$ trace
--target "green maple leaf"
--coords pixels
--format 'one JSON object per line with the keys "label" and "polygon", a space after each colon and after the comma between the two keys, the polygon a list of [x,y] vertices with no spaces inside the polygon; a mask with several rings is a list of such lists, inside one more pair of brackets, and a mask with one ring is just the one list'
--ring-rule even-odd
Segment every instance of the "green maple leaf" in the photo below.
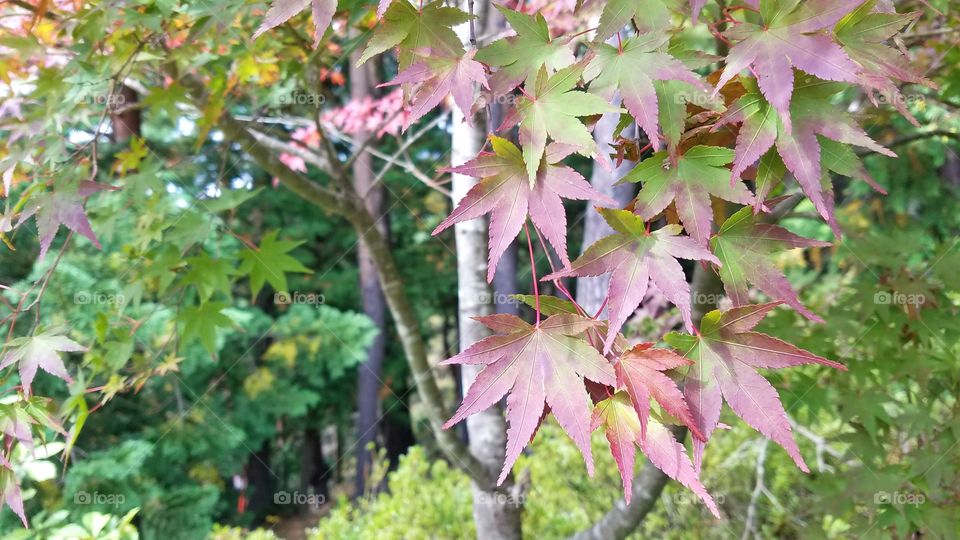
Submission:
{"label": "green maple leaf", "polygon": [[706,244],[711,232],[712,217],[711,196],[741,204],[752,204],[753,196],[742,182],[730,183],[730,171],[725,166],[734,160],[734,153],[731,149],[709,146],[695,146],[681,155],[675,164],[671,163],[668,152],[662,151],[643,161],[623,179],[632,182],[643,181],[643,186],[636,199],[636,212],[645,220],[650,220],[665,209],[671,202],[675,202],[676,208],[684,227],[690,236],[699,243]]}
{"label": "green maple leaf", "polygon": [[490,79],[491,91],[496,95],[502,95],[512,90],[521,83],[535,76],[544,67],[551,73],[570,65],[575,61],[573,52],[566,41],[551,39],[549,28],[545,19],[540,13],[529,15],[497,6],[517,35],[498,40],[484,47],[478,51],[475,59],[488,65],[501,67]]}
{"label": "green maple leaf", "polygon": [[575,65],[561,70],[552,76],[548,75],[546,69],[541,68],[532,94],[519,100],[516,110],[520,119],[519,136],[529,180],[533,183],[546,147],[548,136],[558,143],[570,145],[583,155],[589,156],[595,149],[594,139],[578,117],[621,111],[600,97],[573,89],[580,79],[584,69],[582,65]]}
{"label": "green maple leaf", "polygon": [[181,347],[198,340],[211,356],[216,356],[216,348],[217,329],[234,326],[232,320],[222,312],[229,304],[221,302],[208,302],[198,306],[190,307],[183,309],[178,318],[181,325]]}
{"label": "green maple leaf", "polygon": [[239,270],[241,274],[249,274],[251,291],[253,296],[257,295],[265,282],[269,283],[275,290],[283,292],[287,291],[286,273],[290,272],[303,273],[311,273],[311,270],[302,265],[298,260],[287,254],[304,242],[277,240],[278,231],[271,231],[263,237],[258,250],[248,249],[239,255],[242,261]]}
{"label": "green maple leaf", "polygon": [[196,285],[201,301],[209,300],[213,293],[219,291],[228,296],[231,294],[231,283],[230,276],[236,274],[236,270],[228,260],[212,258],[205,254],[186,259],[189,269],[184,276],[184,283]]}
{"label": "green maple leaf", "polygon": [[446,6],[440,1],[430,3],[419,10],[407,1],[399,1],[391,5],[357,63],[362,64],[374,56],[399,45],[399,70],[404,70],[412,64],[415,50],[429,49],[441,55],[458,57],[464,54],[461,41],[452,27],[470,20],[470,15],[456,8]]}

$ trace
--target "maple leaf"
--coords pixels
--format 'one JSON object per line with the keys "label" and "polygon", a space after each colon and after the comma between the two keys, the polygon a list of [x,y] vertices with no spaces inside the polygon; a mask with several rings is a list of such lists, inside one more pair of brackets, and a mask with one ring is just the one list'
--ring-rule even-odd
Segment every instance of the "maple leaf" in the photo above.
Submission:
{"label": "maple leaf", "polygon": [[584,79],[591,82],[590,93],[599,95],[608,102],[612,100],[619,89],[625,107],[636,119],[638,124],[646,133],[654,150],[660,150],[658,111],[658,96],[653,81],[677,80],[702,88],[707,89],[696,75],[677,59],[659,49],[669,41],[669,35],[659,32],[640,35],[626,40],[620,48],[605,43],[595,47],[596,56],[591,60],[584,72]]}
{"label": "maple leaf", "polygon": [[611,0],[605,3],[596,29],[595,40],[601,43],[619,32],[632,20],[640,33],[653,31],[671,27],[671,18],[673,14],[680,6],[680,0]]}
{"label": "maple leaf", "polygon": [[263,236],[259,247],[255,250],[249,248],[240,253],[241,264],[238,269],[238,273],[249,273],[251,292],[253,296],[257,295],[265,282],[269,282],[276,292],[287,292],[286,272],[311,273],[311,270],[302,265],[298,260],[288,254],[292,250],[304,242],[277,240],[278,231],[274,230]]}
{"label": "maple leaf", "polygon": [[628,504],[631,499],[633,471],[635,451],[634,444],[638,445],[653,465],[694,492],[707,506],[713,515],[719,518],[719,511],[715,503],[699,479],[696,471],[683,446],[661,422],[651,418],[644,434],[640,433],[644,428],[626,393],[621,391],[597,404],[592,417],[592,425],[594,429],[603,425],[610,449],[620,473],[624,489],[625,500]]}
{"label": "maple leaf", "polygon": [[659,152],[637,165],[623,180],[644,183],[636,199],[635,212],[645,220],[651,220],[673,201],[685,230],[697,242],[705,245],[710,237],[713,218],[711,196],[741,204],[753,204],[754,197],[742,182],[731,183],[729,171],[725,166],[734,160],[734,152],[726,148],[709,146],[695,146],[684,153],[673,163],[667,152]]}
{"label": "maple leaf", "polygon": [[602,238],[591,246],[567,268],[544,277],[544,281],[573,276],[588,277],[611,273],[608,291],[610,320],[604,345],[604,353],[609,352],[619,330],[643,299],[650,280],[668,300],[678,307],[687,328],[692,328],[689,286],[682,268],[676,259],[707,260],[719,265],[720,261],[704,247],[696,243],[692,238],[678,235],[681,229],[678,225],[669,225],[651,233],[647,231],[643,219],[629,211],[600,209],[600,213],[617,234]]}
{"label": "maple leaf", "polygon": [[681,392],[676,383],[663,372],[692,364],[689,360],[676,354],[670,350],[653,348],[654,343],[641,343],[621,355],[616,366],[618,385],[626,390],[640,421],[642,438],[646,438],[647,420],[650,415],[650,399],[652,395],[666,412],[677,418],[691,429],[695,437],[705,440],[695,423]]}
{"label": "maple leaf", "polygon": [[616,381],[613,366],[590,345],[576,336],[601,323],[594,320],[567,314],[555,315],[534,326],[512,315],[500,314],[475,319],[501,334],[483,339],[441,364],[481,364],[485,366],[469,389],[456,413],[442,427],[449,428],[469,416],[493,406],[508,392],[506,416],[509,423],[505,462],[498,480],[498,485],[503,482],[524,447],[528,444],[541,422],[547,405],[564,430],[573,440],[583,455],[589,475],[594,474],[590,443],[591,423],[590,402],[583,379],[612,386]]}
{"label": "maple leaf", "polygon": [[216,355],[217,347],[216,341],[218,328],[233,326],[233,321],[222,311],[230,306],[223,302],[206,302],[201,305],[185,308],[180,312],[178,318],[181,325],[180,347],[190,344],[192,341],[199,340],[207,352],[212,356]]}
{"label": "maple leaf", "polygon": [[[820,357],[768,335],[752,331],[768,312],[782,302],[772,302],[766,304],[742,306],[725,311],[715,310],[705,315],[696,336],[672,332],[663,338],[669,345],[694,361],[682,381],[683,392],[701,432],[709,438],[718,424],[723,400],[746,423],[785,449],[801,470],[809,472],[792,435],[792,429],[776,389],[762,376],[756,372],[756,368],[782,368],[814,363],[845,370],[843,365]],[[694,439],[694,463],[699,471],[704,443]]]}
{"label": "maple leaf", "polygon": [[[900,88],[892,79],[929,86],[935,89],[936,85],[919,74],[902,52],[885,44],[903,28],[918,18],[922,13],[916,12],[903,14],[875,12],[877,0],[869,0],[841,20],[837,25],[836,32],[837,39],[847,54],[863,68],[862,78],[865,86],[878,92],[887,103],[891,103],[908,119],[915,125],[920,125],[907,109]],[[876,105],[876,99],[871,92],[871,98]]]}
{"label": "maple leaf", "polygon": [[11,464],[0,453],[0,509],[5,503],[20,519],[25,529],[29,527],[24,508],[22,496],[16,475]]}
{"label": "maple leaf", "polygon": [[802,304],[789,281],[773,260],[773,254],[784,249],[815,247],[829,247],[829,243],[800,237],[779,226],[760,222],[749,208],[743,208],[725,221],[711,241],[712,250],[722,263],[719,273],[726,292],[735,306],[750,304],[748,283],[754,284],[758,289],[771,298],[785,303],[810,320],[824,322],[821,318],[815,315]]}
{"label": "maple leaf", "polygon": [[561,198],[597,201],[601,204],[615,206],[616,202],[598,192],[576,171],[566,166],[550,164],[562,160],[562,154],[556,154],[561,145],[553,144],[532,186],[527,180],[527,167],[520,149],[506,139],[491,135],[490,139],[494,153],[484,153],[462,165],[445,170],[482,179],[465,196],[447,218],[436,227],[432,234],[438,234],[455,223],[477,218],[490,212],[489,235],[488,282],[492,280],[501,256],[520,231],[528,215],[539,232],[549,241],[565,264],[569,263],[566,245],[566,218]]}
{"label": "maple leaf", "polygon": [[314,29],[314,48],[318,45],[330,23],[337,8],[338,0],[273,0],[260,26],[252,36],[254,40],[267,31],[284,23],[303,10],[308,4],[312,4],[312,13]]}
{"label": "maple leaf", "polygon": [[40,249],[39,258],[43,258],[48,250],[58,230],[61,225],[88,238],[97,248],[101,246],[92,229],[83,206],[86,199],[93,194],[106,189],[116,189],[110,186],[90,181],[81,181],[77,185],[50,192],[45,192],[35,196],[32,202],[28,203],[18,220],[17,227],[30,217],[35,215],[40,243]]}
{"label": "maple leaf", "polygon": [[729,38],[740,41],[730,49],[724,70],[716,86],[716,92],[743,70],[751,66],[758,79],[760,91],[779,113],[787,130],[791,129],[790,106],[794,83],[793,67],[825,80],[857,82],[860,68],[829,35],[820,31],[832,26],[844,16],[859,5],[864,0],[760,0],[760,12],[763,20],[762,24],[743,22],[725,33]]}
{"label": "maple leaf", "polygon": [[797,87],[791,107],[796,122],[791,132],[787,131],[777,113],[756,88],[750,79],[744,79],[744,85],[748,91],[735,102],[717,122],[716,127],[742,121],[737,138],[736,153],[732,169],[732,179],[736,178],[775,145],[787,168],[795,177],[819,213],[829,222],[833,221],[832,209],[824,197],[822,179],[821,148],[818,135],[838,142],[860,146],[891,157],[896,157],[895,153],[878,144],[866,134],[846,112],[828,104],[830,97],[843,89],[840,85],[813,80],[804,81]]}
{"label": "maple leaf", "polygon": [[405,0],[392,3],[387,10],[377,30],[373,35],[358,61],[358,65],[363,64],[372,57],[396,46],[401,47],[398,55],[399,69],[404,71],[415,62],[415,51],[430,50],[437,54],[455,57],[463,56],[464,52],[461,41],[452,27],[470,20],[471,16],[459,9],[445,6],[442,1],[434,1],[419,9]]}
{"label": "maple leaf", "polygon": [[64,352],[80,352],[88,350],[65,336],[51,333],[40,333],[30,337],[23,337],[12,340],[7,345],[12,349],[7,352],[0,364],[0,370],[18,362],[19,375],[25,395],[29,396],[31,392],[31,385],[38,368],[71,384],[72,380],[65,367],[59,353]]}
{"label": "maple leaf", "polygon": [[550,77],[542,67],[532,93],[518,100],[516,112],[519,119],[519,137],[530,182],[534,181],[538,166],[546,148],[548,136],[557,142],[571,146],[579,153],[588,156],[596,149],[594,139],[578,117],[601,114],[620,110],[598,96],[574,89],[584,70],[583,65],[575,65],[561,70]]}
{"label": "maple leaf", "polygon": [[472,117],[471,111],[474,101],[474,82],[489,88],[483,65],[472,59],[476,51],[471,51],[462,56],[433,55],[431,51],[423,51],[422,59],[399,73],[395,79],[378,87],[421,83],[411,98],[411,110],[404,120],[404,130],[435,107],[448,95],[450,95],[469,123]]}
{"label": "maple leaf", "polygon": [[480,49],[476,56],[477,60],[491,66],[501,67],[490,79],[490,87],[495,97],[506,94],[523,82],[533,78],[544,68],[551,73],[575,63],[575,56],[567,42],[551,39],[549,27],[542,14],[527,15],[501,6],[497,6],[517,35],[500,39]]}

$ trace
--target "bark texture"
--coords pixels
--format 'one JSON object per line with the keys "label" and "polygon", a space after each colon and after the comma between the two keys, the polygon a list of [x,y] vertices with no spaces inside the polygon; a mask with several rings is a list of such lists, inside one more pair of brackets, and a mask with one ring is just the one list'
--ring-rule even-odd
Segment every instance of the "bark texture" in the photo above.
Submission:
{"label": "bark texture", "polygon": [[[617,186],[613,185],[633,168],[634,162],[624,161],[620,166],[609,170],[595,162],[592,171],[590,181],[596,190],[616,200],[619,206],[624,207],[632,200],[635,190],[631,184]],[[578,302],[591,315],[601,307],[610,280],[608,275],[595,277],[579,278],[576,285],[576,297]],[[619,120],[619,114],[609,113],[602,116],[594,130],[594,137],[600,155],[606,155],[612,152],[613,133]],[[584,222],[583,251],[599,239],[614,232],[598,213],[588,208]]]}

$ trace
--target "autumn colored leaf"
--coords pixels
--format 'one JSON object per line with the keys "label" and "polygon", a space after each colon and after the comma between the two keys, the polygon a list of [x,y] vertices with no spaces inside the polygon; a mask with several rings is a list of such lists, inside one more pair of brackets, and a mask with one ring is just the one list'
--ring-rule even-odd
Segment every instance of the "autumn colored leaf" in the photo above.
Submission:
{"label": "autumn colored leaf", "polygon": [[441,1],[435,1],[418,8],[405,0],[393,2],[387,10],[377,29],[373,34],[357,64],[362,64],[371,58],[396,46],[401,47],[398,56],[400,71],[405,70],[416,61],[416,51],[430,50],[436,54],[459,58],[464,52],[460,39],[453,30],[454,26],[470,20],[470,15],[454,7],[448,7]]}
{"label": "autumn colored leaf", "polygon": [[669,35],[659,32],[652,32],[627,39],[620,48],[607,44],[600,44],[595,47],[596,56],[591,60],[584,72],[584,80],[591,81],[590,93],[598,95],[607,101],[611,101],[619,90],[624,105],[647,135],[654,150],[660,150],[660,141],[658,111],[658,99],[654,81],[678,80],[706,90],[706,85],[680,61],[661,50],[669,40]]}
{"label": "autumn colored leaf", "polygon": [[831,27],[860,4],[863,0],[760,0],[762,23],[742,22],[726,32],[726,36],[736,42],[728,54],[724,70],[717,84],[717,91],[745,69],[751,68],[758,80],[760,90],[782,119],[787,132],[791,130],[790,104],[794,85],[793,67],[825,80],[858,82],[859,66],[853,62],[831,36],[822,31]]}
{"label": "autumn colored leaf", "polygon": [[474,344],[461,353],[447,360],[443,364],[479,364],[485,366],[469,389],[455,415],[443,425],[447,429],[469,416],[492,406],[508,393],[506,414],[509,424],[505,463],[497,483],[503,482],[522,450],[530,441],[541,421],[546,405],[583,454],[588,471],[592,476],[593,464],[590,443],[591,405],[583,379],[613,386],[616,382],[613,366],[579,335],[600,323],[591,319],[566,314],[549,317],[536,327],[514,316],[504,315],[476,318],[498,333]]}
{"label": "autumn colored leaf", "polygon": [[19,517],[25,529],[29,527],[24,508],[22,495],[20,489],[15,473],[12,466],[2,454],[0,454],[0,508],[6,505]]}
{"label": "autumn colored leaf", "polygon": [[885,44],[902,29],[920,16],[920,11],[905,14],[876,12],[877,0],[869,0],[842,19],[836,26],[836,37],[846,53],[863,68],[862,77],[864,86],[875,91],[881,95],[886,103],[890,103],[915,125],[919,126],[918,122],[906,108],[906,102],[895,80],[934,87],[933,83],[924,77],[911,65],[910,60],[897,49]]}
{"label": "autumn colored leaf", "polygon": [[477,60],[491,66],[500,67],[490,78],[490,88],[495,97],[506,94],[525,81],[533,80],[544,67],[550,74],[574,63],[575,59],[573,51],[564,40],[552,39],[548,25],[542,14],[527,15],[501,6],[497,6],[517,35],[500,39],[480,49],[476,56]]}
{"label": "autumn colored leaf", "polygon": [[541,166],[532,187],[527,178],[527,166],[519,148],[507,140],[492,135],[490,139],[494,152],[481,154],[476,158],[448,171],[482,179],[467,194],[448,217],[435,228],[433,235],[438,234],[455,223],[478,218],[490,212],[489,239],[488,282],[492,280],[501,256],[520,231],[528,215],[540,233],[550,242],[565,264],[569,263],[566,245],[567,224],[561,198],[596,201],[602,204],[614,206],[616,202],[598,192],[578,173],[569,167],[549,163],[559,161],[561,153],[554,157],[547,152],[546,163]]}
{"label": "autumn colored leaf", "polygon": [[650,418],[645,434],[641,434],[642,426],[627,394],[621,391],[597,404],[592,417],[593,429],[602,426],[611,451],[620,473],[624,489],[625,500],[629,504],[631,497],[635,449],[634,444],[638,445],[653,465],[694,492],[707,506],[713,515],[719,518],[719,511],[715,503],[699,479],[696,471],[683,446],[661,422]]}
{"label": "autumn colored leaf", "polygon": [[471,111],[474,101],[474,83],[488,88],[486,75],[483,65],[473,59],[475,51],[468,52],[462,56],[447,56],[434,54],[430,51],[422,51],[423,53],[418,61],[397,75],[396,79],[378,86],[405,85],[418,85],[411,97],[411,111],[404,121],[404,130],[421,118],[439,104],[447,95],[452,95],[454,102],[469,122],[472,117]]}
{"label": "autumn colored leaf", "polygon": [[731,176],[736,178],[775,145],[788,170],[794,175],[808,197],[825,220],[833,222],[832,207],[825,199],[821,182],[822,173],[820,136],[842,143],[864,147],[887,156],[896,158],[896,154],[878,144],[866,134],[847,113],[829,104],[829,98],[842,89],[839,85],[808,79],[797,86],[791,108],[795,122],[792,132],[787,131],[777,113],[748,79],[743,82],[749,91],[738,99],[717,122],[717,127],[741,122]]}
{"label": "autumn colored leaf", "polygon": [[633,182],[643,182],[642,187],[636,198],[635,211],[643,220],[651,220],[673,202],[686,232],[697,242],[706,245],[712,231],[713,214],[711,204],[711,196],[741,204],[752,204],[754,199],[752,194],[741,181],[730,183],[730,171],[725,167],[734,160],[734,152],[726,148],[709,146],[695,146],[678,157],[675,164],[666,151],[657,153],[636,166],[623,180]]}
{"label": "autumn colored leaf", "polygon": [[603,352],[609,352],[620,329],[642,300],[651,281],[669,301],[678,307],[687,328],[692,329],[689,286],[677,258],[709,261],[719,265],[720,261],[704,247],[696,243],[691,237],[679,236],[681,228],[676,225],[670,225],[649,233],[643,219],[629,211],[600,209],[600,213],[617,234],[603,238],[591,246],[567,268],[544,277],[544,281],[573,276],[586,277],[611,274],[608,290],[610,320]]}
{"label": "autumn colored leaf", "polygon": [[7,344],[9,350],[0,362],[0,370],[13,364],[18,363],[20,379],[25,395],[29,396],[31,392],[31,385],[38,368],[69,383],[73,381],[66,369],[60,356],[60,352],[78,352],[87,351],[84,347],[65,336],[52,333],[40,333],[30,337],[15,338]]}
{"label": "autumn colored leaf", "polygon": [[695,437],[705,440],[692,418],[690,411],[676,382],[663,372],[692,364],[689,360],[669,350],[653,348],[654,343],[641,343],[622,354],[616,367],[618,386],[625,389],[638,416],[641,426],[641,435],[645,439],[647,430],[647,420],[650,415],[650,398],[654,398],[666,412],[677,418],[691,429]]}
{"label": "autumn colored leaf", "polygon": [[308,4],[312,4],[312,13],[314,29],[314,44],[316,48],[330,24],[338,4],[338,0],[273,0],[260,26],[252,36],[254,40],[267,31],[284,23],[303,10]]}
{"label": "autumn colored leaf", "polygon": [[27,204],[17,223],[17,227],[30,217],[35,216],[40,242],[40,249],[39,258],[43,258],[53,241],[58,229],[62,225],[73,231],[86,237],[97,247],[102,247],[92,229],[84,209],[84,202],[90,196],[100,191],[113,188],[104,184],[88,181],[82,181],[76,185],[35,195],[31,202]]}
{"label": "autumn colored leaf", "polygon": [[822,322],[821,318],[814,314],[803,305],[786,277],[776,264],[773,258],[776,253],[785,249],[813,247],[826,247],[831,244],[798,236],[777,225],[762,223],[749,207],[742,209],[726,220],[711,242],[712,250],[722,263],[719,273],[727,294],[735,306],[750,304],[748,282],[773,299],[785,303],[810,320]]}
{"label": "autumn colored leaf", "polygon": [[548,136],[558,143],[569,145],[587,157],[595,151],[595,142],[589,131],[577,117],[587,116],[620,111],[598,96],[574,89],[584,70],[583,65],[575,65],[561,70],[550,77],[544,68],[537,74],[536,84],[527,96],[519,98],[517,105],[517,114],[519,118],[519,139],[529,178],[533,182],[541,159],[546,148]]}
{"label": "autumn colored leaf", "polygon": [[[669,345],[694,362],[682,380],[683,393],[701,432],[709,438],[719,423],[722,401],[726,401],[732,410],[749,425],[785,449],[801,470],[809,472],[792,435],[792,429],[776,389],[762,376],[756,372],[758,368],[782,368],[814,363],[845,370],[843,365],[820,357],[768,335],[752,331],[770,311],[782,302],[737,307],[723,312],[715,310],[705,315],[701,322],[698,335],[689,335],[672,332],[663,338]],[[699,471],[704,443],[694,439],[694,463]]]}

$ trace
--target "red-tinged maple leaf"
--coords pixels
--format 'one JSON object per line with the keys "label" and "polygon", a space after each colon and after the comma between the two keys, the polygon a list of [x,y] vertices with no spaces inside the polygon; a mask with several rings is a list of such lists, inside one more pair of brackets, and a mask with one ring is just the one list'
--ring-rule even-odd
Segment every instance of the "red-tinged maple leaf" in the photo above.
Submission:
{"label": "red-tinged maple leaf", "polygon": [[18,338],[10,341],[7,345],[11,348],[0,362],[0,370],[18,362],[21,383],[27,396],[31,393],[31,385],[38,368],[42,369],[47,372],[68,382],[73,382],[60,357],[60,352],[81,352],[87,349],[64,336],[48,333],[42,333],[30,337]]}
{"label": "red-tinged maple leaf", "polygon": [[480,49],[476,56],[477,60],[491,66],[500,67],[490,78],[490,87],[494,97],[506,94],[525,81],[534,79],[542,68],[551,73],[575,63],[575,57],[572,49],[565,40],[552,39],[548,25],[542,14],[527,15],[501,6],[496,6],[500,11],[517,35],[500,39]]}
{"label": "red-tinged maple leaf", "polygon": [[725,166],[734,160],[734,151],[726,148],[709,146],[695,146],[682,154],[674,162],[666,152],[659,152],[637,165],[623,180],[633,182],[642,182],[643,186],[636,198],[635,212],[645,220],[651,220],[673,202],[686,232],[697,242],[706,245],[711,233],[713,218],[711,196],[741,204],[753,204],[754,196],[742,182],[730,183],[730,171]]}
{"label": "red-tinged maple leaf", "polygon": [[676,354],[671,350],[652,348],[654,343],[641,343],[621,355],[616,367],[618,385],[626,390],[639,418],[642,438],[646,438],[647,420],[650,415],[650,397],[654,398],[666,412],[677,418],[690,428],[695,437],[705,440],[695,422],[680,390],[675,381],[663,372],[692,364],[690,360]]}
{"label": "red-tinged maple leaf", "polygon": [[17,478],[12,466],[0,452],[0,509],[4,505],[8,506],[20,519],[25,528],[29,527],[24,509],[22,496],[20,490]]}
{"label": "red-tinged maple leaf", "polygon": [[506,139],[490,136],[494,153],[484,153],[462,165],[447,170],[481,179],[467,194],[448,217],[433,232],[434,236],[457,222],[478,218],[490,212],[489,237],[488,282],[492,280],[501,256],[520,231],[528,215],[540,233],[550,242],[565,264],[569,263],[566,246],[566,218],[561,198],[597,201],[601,204],[615,206],[615,201],[599,193],[578,173],[569,167],[554,164],[564,157],[562,145],[553,144],[547,152],[547,159],[541,165],[533,185],[528,182],[526,164],[520,150]]}
{"label": "red-tinged maple leaf", "polygon": [[[716,310],[706,314],[701,322],[698,335],[671,333],[664,338],[669,345],[694,361],[682,381],[684,395],[701,432],[709,438],[718,424],[723,400],[745,422],[786,450],[801,470],[809,472],[793,437],[790,423],[776,390],[756,369],[761,368],[782,368],[814,363],[845,370],[843,365],[820,357],[768,335],[752,331],[767,313],[782,302],[773,302],[765,304],[738,307],[723,312]],[[694,461],[699,471],[704,443],[694,439]]]}
{"label": "red-tinged maple leaf", "polygon": [[318,44],[330,24],[338,4],[338,0],[273,0],[260,26],[252,36],[254,40],[267,31],[284,23],[303,10],[308,4],[312,4],[312,13],[314,28],[314,47]]}
{"label": "red-tinged maple leaf", "polygon": [[784,302],[810,320],[824,322],[821,318],[814,314],[802,304],[789,281],[773,259],[774,254],[785,249],[816,247],[829,247],[829,243],[800,237],[777,225],[761,223],[750,207],[740,210],[725,221],[718,232],[711,240],[712,250],[722,263],[719,274],[727,294],[735,306],[750,304],[748,282],[772,299]]}
{"label": "red-tinged maple leaf", "polygon": [[[918,12],[901,14],[877,12],[877,0],[871,0],[864,3],[838,23],[835,30],[837,39],[849,56],[863,67],[862,75],[864,86],[880,94],[886,102],[891,104],[916,126],[920,125],[909,111],[898,85],[892,79],[916,84],[920,84],[935,88],[935,84],[921,75],[911,64],[908,58],[898,50],[885,44],[903,28],[918,18],[922,14]],[[870,96],[876,105],[876,98],[871,91]]]}
{"label": "red-tinged maple leaf", "polygon": [[756,88],[750,79],[745,79],[744,86],[749,90],[732,105],[717,122],[716,127],[742,121],[736,144],[736,157],[733,163],[732,178],[736,179],[747,168],[767,152],[774,144],[788,169],[797,179],[806,194],[821,215],[829,222],[833,222],[832,205],[826,202],[821,182],[822,172],[820,136],[839,142],[863,147],[896,158],[896,154],[880,145],[870,138],[848,113],[829,104],[829,98],[844,88],[840,85],[810,79],[798,84],[791,107],[795,121],[792,132],[787,131],[777,113]]}
{"label": "red-tinged maple leaf", "polygon": [[405,84],[410,85],[420,83],[411,97],[411,107],[409,115],[404,119],[404,129],[436,107],[448,95],[452,95],[454,102],[463,113],[468,122],[472,119],[471,111],[474,101],[474,83],[487,87],[486,76],[483,65],[473,59],[475,51],[468,52],[461,56],[449,56],[442,54],[435,54],[430,50],[421,52],[421,59],[397,75],[393,81],[379,85],[379,87]]}
{"label": "red-tinged maple leaf", "polygon": [[577,117],[621,111],[598,96],[581,91],[573,90],[582,76],[584,69],[582,63],[560,70],[551,77],[544,68],[538,74],[532,91],[517,101],[516,116],[519,121],[519,137],[530,182],[534,179],[540,161],[546,148],[548,136],[555,141],[575,148],[578,153],[588,157],[595,149],[595,142],[589,131]]}
{"label": "red-tinged maple leaf", "polygon": [[592,419],[593,430],[602,425],[613,457],[620,473],[624,489],[625,500],[629,503],[631,499],[635,444],[639,446],[652,464],[669,476],[694,492],[707,506],[716,517],[720,517],[717,506],[699,479],[696,471],[688,456],[684,447],[662,423],[651,418],[645,435],[640,434],[643,428],[638,416],[625,392],[618,392],[612,396],[598,403],[595,408]]}
{"label": "red-tinged maple leaf", "polygon": [[460,56],[464,54],[461,40],[452,27],[472,19],[468,13],[437,0],[418,7],[407,1],[398,1],[390,4],[357,63],[362,64],[374,56],[398,46],[398,65],[401,72],[411,66],[416,59],[415,52],[429,49],[435,53],[450,56]]}
{"label": "red-tinged maple leaf", "polygon": [[501,334],[483,339],[459,354],[447,360],[443,364],[481,364],[485,366],[469,389],[455,415],[443,425],[449,428],[467,417],[490,407],[508,393],[506,416],[509,424],[505,463],[497,483],[502,483],[523,449],[530,441],[542,419],[545,406],[549,406],[551,412],[582,453],[589,473],[594,473],[590,442],[590,402],[583,379],[614,386],[616,379],[613,366],[591,346],[578,336],[588,329],[600,325],[598,321],[568,314],[553,315],[535,327],[510,314],[475,318]]}
{"label": "red-tinged maple leaf", "polygon": [[751,67],[758,78],[760,90],[781,116],[787,131],[791,129],[790,105],[794,84],[793,67],[826,80],[857,82],[860,68],[824,30],[830,27],[861,4],[863,0],[760,0],[761,24],[744,22],[727,31],[726,36],[738,42],[731,48],[726,60],[726,65],[717,85],[717,91],[742,71]]}
{"label": "red-tinged maple leaf", "polygon": [[101,247],[91,227],[83,206],[86,199],[93,194],[102,190],[116,188],[95,182],[83,181],[75,186],[36,195],[20,216],[17,223],[18,227],[30,217],[36,215],[36,222],[38,230],[40,245],[39,258],[43,258],[50,246],[60,226],[64,225],[69,229],[90,239],[97,248]]}
{"label": "red-tinged maple leaf", "polygon": [[709,261],[719,265],[720,261],[708,250],[687,236],[678,236],[681,229],[679,225],[669,225],[651,233],[647,231],[645,222],[638,216],[629,211],[600,209],[600,213],[617,234],[603,238],[591,246],[567,268],[544,277],[545,281],[571,276],[588,277],[611,273],[608,291],[610,320],[603,351],[608,354],[619,330],[643,299],[650,280],[668,300],[678,307],[687,328],[692,330],[689,286],[677,258]]}
{"label": "red-tinged maple leaf", "polygon": [[598,95],[608,101],[612,101],[617,91],[621,94],[624,105],[647,135],[654,150],[659,150],[660,146],[658,111],[658,101],[654,81],[678,80],[706,90],[706,87],[695,74],[676,58],[660,50],[669,40],[669,35],[659,32],[652,32],[627,39],[620,48],[607,44],[600,44],[595,47],[596,56],[592,59],[584,72],[584,79],[591,82],[590,93]]}

